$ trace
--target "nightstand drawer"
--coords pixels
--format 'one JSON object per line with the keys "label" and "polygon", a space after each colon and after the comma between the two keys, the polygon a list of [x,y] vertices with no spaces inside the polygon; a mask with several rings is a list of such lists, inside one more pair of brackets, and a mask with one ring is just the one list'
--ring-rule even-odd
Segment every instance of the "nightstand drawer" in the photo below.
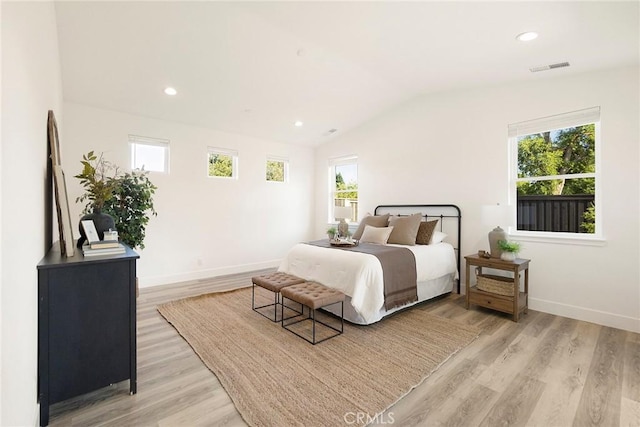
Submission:
{"label": "nightstand drawer", "polygon": [[513,297],[503,297],[499,295],[486,292],[479,290],[475,287],[472,287],[470,291],[469,298],[469,303],[489,308],[508,313],[513,313],[514,309]]}

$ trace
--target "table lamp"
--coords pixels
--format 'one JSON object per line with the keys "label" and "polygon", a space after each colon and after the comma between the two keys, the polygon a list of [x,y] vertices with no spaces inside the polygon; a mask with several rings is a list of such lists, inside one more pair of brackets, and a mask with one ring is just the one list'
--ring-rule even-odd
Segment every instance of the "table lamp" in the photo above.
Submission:
{"label": "table lamp", "polygon": [[348,223],[344,220],[348,218],[351,219],[352,211],[351,207],[339,206],[334,206],[334,215],[335,219],[339,219],[340,221],[338,225],[338,236],[343,237],[347,235],[348,231]]}
{"label": "table lamp", "polygon": [[482,224],[486,226],[496,226],[488,233],[488,237],[490,249],[491,258],[500,258],[502,251],[499,246],[498,242],[502,240],[507,240],[507,234],[505,230],[501,228],[499,224],[505,224],[507,217],[507,207],[499,204],[483,206],[481,215],[482,219]]}

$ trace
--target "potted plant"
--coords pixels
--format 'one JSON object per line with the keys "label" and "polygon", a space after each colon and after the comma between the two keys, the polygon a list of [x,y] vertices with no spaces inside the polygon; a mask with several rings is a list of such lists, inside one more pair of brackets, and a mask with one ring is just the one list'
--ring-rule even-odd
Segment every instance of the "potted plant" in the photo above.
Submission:
{"label": "potted plant", "polygon": [[[76,202],[87,202],[82,212],[85,214],[80,221],[89,219],[93,220],[100,239],[103,239],[104,232],[115,228],[114,218],[107,214],[102,212],[105,203],[113,197],[113,193],[116,186],[116,178],[118,174],[118,169],[104,158],[102,154],[98,157],[92,150],[84,156],[81,162],[83,166],[82,172],[74,176],[80,180],[80,184],[86,189],[84,194],[76,198]],[[79,229],[81,237],[78,241],[77,245],[80,249],[86,239],[83,227],[80,224]]]}
{"label": "potted plant", "polygon": [[334,226],[331,227],[327,229],[327,234],[329,238],[329,240],[335,240],[336,237],[338,232],[337,231],[336,227],[332,227]]}
{"label": "potted plant", "polygon": [[148,171],[141,170],[123,174],[115,179],[116,184],[112,196],[105,202],[104,211],[113,216],[121,240],[132,248],[138,247],[144,249],[144,242],[146,226],[150,219],[150,215],[157,216],[153,202],[153,196],[157,187],[152,184],[148,177]]}
{"label": "potted plant", "polygon": [[499,240],[498,244],[501,250],[502,250],[501,259],[508,261],[514,261],[521,248],[521,244],[517,242],[504,240]]}
{"label": "potted plant", "polygon": [[[82,172],[76,176],[85,188],[85,193],[76,199],[76,202],[88,202],[82,212],[86,214],[81,220],[90,219],[94,221],[101,240],[104,232],[110,229],[117,229],[120,240],[132,248],[144,248],[145,229],[151,215],[157,215],[153,203],[153,198],[156,188],[148,178],[148,171],[135,171],[121,175],[117,167],[105,159],[102,153],[99,157],[92,151],[83,156],[82,164],[83,168]],[[85,239],[84,230],[80,227],[81,237],[77,243],[80,248]]]}

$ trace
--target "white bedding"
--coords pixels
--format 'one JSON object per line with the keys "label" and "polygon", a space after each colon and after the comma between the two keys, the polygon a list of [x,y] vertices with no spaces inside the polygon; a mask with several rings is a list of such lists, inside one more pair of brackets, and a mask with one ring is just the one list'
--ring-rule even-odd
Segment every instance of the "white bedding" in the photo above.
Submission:
{"label": "white bedding", "polygon": [[[355,310],[367,323],[379,320],[379,313],[384,304],[384,289],[382,269],[380,262],[375,256],[358,252],[347,251],[334,248],[324,248],[302,243],[294,246],[282,261],[278,270],[309,280],[318,282],[330,287],[338,289],[350,297],[351,303]],[[393,245],[410,249],[416,256],[417,282],[425,282],[455,273],[457,274],[455,252],[450,244],[444,242],[432,245],[417,245],[413,246]]]}

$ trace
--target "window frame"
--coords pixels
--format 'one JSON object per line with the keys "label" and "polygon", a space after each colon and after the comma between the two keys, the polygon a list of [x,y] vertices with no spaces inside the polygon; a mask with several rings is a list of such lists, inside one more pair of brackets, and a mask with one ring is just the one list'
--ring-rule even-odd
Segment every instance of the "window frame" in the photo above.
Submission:
{"label": "window frame", "polygon": [[[509,212],[508,231],[510,236],[523,241],[576,244],[587,245],[602,245],[604,241],[603,225],[601,161],[601,133],[600,106],[585,109],[532,120],[509,125],[508,139],[509,171]],[[517,230],[517,182],[557,179],[578,179],[580,178],[593,178],[595,182],[594,202],[596,215],[594,233],[581,233],[523,230]],[[595,172],[572,174],[529,177],[518,178],[518,138],[526,135],[581,126],[588,124],[594,124]]]}
{"label": "window frame", "polygon": [[[131,170],[144,170],[149,172],[169,174],[170,158],[170,140],[166,139],[155,138],[130,134],[128,137],[130,160],[130,164]],[[136,151],[135,149],[137,145],[159,147],[163,148],[164,164],[164,169],[160,171],[156,170],[145,169],[143,164],[141,168],[136,166]]]}
{"label": "window frame", "polygon": [[[267,182],[280,184],[284,184],[289,182],[289,159],[285,157],[275,156],[267,156],[265,162],[265,181]],[[271,180],[267,179],[266,175],[268,168],[268,162],[279,162],[283,163],[283,181],[279,181]]]}
{"label": "window frame", "polygon": [[[358,169],[358,157],[356,154],[329,159],[328,164],[328,223],[332,224],[336,224],[334,209],[336,196],[337,196],[339,191],[345,192],[354,191],[352,190],[337,190],[335,185],[336,177],[336,166],[351,165],[355,164]],[[358,203],[360,199],[359,196],[360,191],[359,180],[358,181],[358,187],[357,191],[358,195]],[[352,223],[358,224],[358,218],[354,218]]]}
{"label": "window frame", "polygon": [[[208,146],[207,148],[206,165],[206,174],[208,178],[220,179],[233,180],[238,180],[239,176],[239,155],[237,150],[231,149],[221,148]],[[229,156],[232,160],[232,176],[224,176],[210,175],[209,170],[209,164],[210,158],[212,154],[217,155]]]}

